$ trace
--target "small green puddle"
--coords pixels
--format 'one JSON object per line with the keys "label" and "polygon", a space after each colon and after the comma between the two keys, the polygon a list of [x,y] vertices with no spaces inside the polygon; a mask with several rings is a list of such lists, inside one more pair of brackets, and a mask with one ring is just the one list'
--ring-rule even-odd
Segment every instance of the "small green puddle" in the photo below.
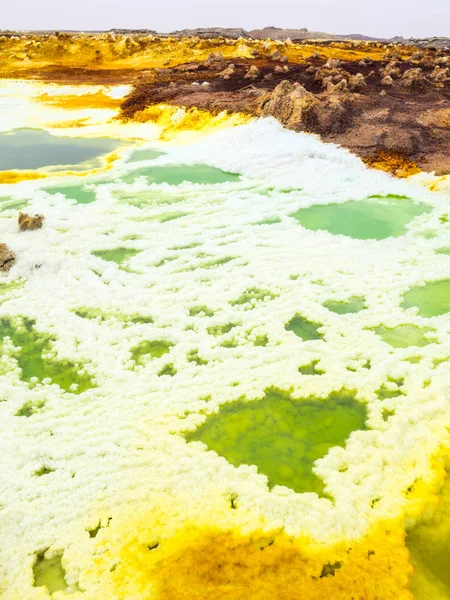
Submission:
{"label": "small green puddle", "polygon": [[277,217],[273,217],[275,218],[267,218],[260,221],[255,224],[257,225],[270,225],[277,224],[281,223],[281,219]]}
{"label": "small green puddle", "polygon": [[50,594],[60,591],[65,591],[68,587],[65,578],[66,573],[62,565],[62,554],[55,555],[51,558],[45,558],[45,554],[38,554],[36,561],[33,567],[34,582],[34,586],[37,587],[45,586]]}
{"label": "small green puddle", "polygon": [[43,357],[52,351],[51,337],[35,332],[33,321],[24,319],[20,326],[12,325],[7,319],[0,319],[0,338],[2,342],[6,336],[10,337],[15,347],[21,348],[13,353],[21,370],[21,380],[29,382],[35,377],[40,382],[46,379],[50,379],[52,384],[56,384],[67,392],[79,394],[95,386],[88,374],[79,374],[80,368],[69,361],[44,358]]}
{"label": "small green puddle", "polygon": [[433,337],[429,337],[429,333],[435,333],[434,329],[426,328],[420,328],[410,325],[402,325],[392,328],[381,326],[371,329],[381,337],[383,341],[395,348],[405,348],[413,346],[418,347],[422,347],[427,345],[436,341]]}
{"label": "small green puddle", "polygon": [[439,249],[435,252],[438,254],[445,255],[450,255],[450,247],[444,247]]}
{"label": "small green puddle", "polygon": [[233,306],[237,306],[249,304],[253,304],[264,301],[269,301],[275,298],[274,294],[267,290],[263,290],[256,288],[252,288],[247,290],[236,300],[229,302]]}
{"label": "small green puddle", "polygon": [[298,368],[298,372],[304,375],[320,375],[324,373],[324,371],[318,368],[317,365],[319,364],[320,360],[317,359],[306,365],[303,365]]}
{"label": "small green puddle", "polygon": [[136,178],[143,176],[147,178],[148,183],[153,183],[158,184],[165,183],[176,186],[184,182],[190,182],[196,184],[215,184],[238,181],[240,177],[238,174],[228,173],[216,168],[201,164],[199,165],[184,165],[145,167],[136,169],[121,177],[122,180],[127,183],[133,183]]}
{"label": "small green puddle", "polygon": [[140,149],[142,150],[137,150],[133,152],[131,156],[128,160],[128,164],[129,163],[137,162],[147,160],[153,160],[161,156],[165,155],[165,153],[157,150],[151,149]]}
{"label": "small green puddle", "polygon": [[1,212],[9,210],[21,210],[28,205],[28,200],[15,200],[9,197],[0,197],[0,210]]}
{"label": "small green puddle", "polygon": [[141,365],[145,362],[145,359],[150,358],[159,358],[170,351],[170,350],[173,345],[172,343],[162,340],[156,341],[143,341],[131,350],[131,357],[134,362]]}
{"label": "small green puddle", "polygon": [[308,320],[301,315],[298,314],[293,318],[284,326],[287,331],[292,331],[295,335],[299,337],[304,341],[319,340],[323,338],[323,335],[318,331],[321,326],[320,324],[317,324]]}
{"label": "small green puddle", "polygon": [[228,333],[235,327],[239,324],[235,323],[228,323],[228,324],[212,326],[207,328],[208,334],[214,336],[219,336],[224,335]]}
{"label": "small green puddle", "polygon": [[189,309],[189,316],[193,317],[198,316],[210,317],[214,316],[214,312],[206,306],[194,306]]}
{"label": "small green puddle", "polygon": [[96,320],[103,322],[109,319],[115,319],[120,322],[128,324],[149,324],[153,323],[153,318],[149,316],[137,315],[129,315],[123,314],[118,311],[111,311],[110,313],[106,313],[99,309],[91,308],[82,308],[73,310],[73,313],[82,318],[92,320]]}
{"label": "small green puddle", "polygon": [[2,150],[0,157],[0,170],[29,169],[36,169],[48,166],[64,166],[75,165],[95,159],[114,150],[121,143],[117,140],[105,138],[94,139],[84,138],[75,138],[55,136],[43,130],[23,128],[0,133],[0,146]]}
{"label": "small green puddle", "polygon": [[284,485],[298,492],[315,492],[323,497],[323,483],[312,471],[314,462],[325,455],[333,446],[342,446],[353,431],[365,429],[366,408],[347,393],[332,393],[326,400],[306,399],[294,400],[288,395],[275,390],[268,390],[262,400],[251,402],[240,401],[222,406],[217,414],[212,415],[195,431],[186,435],[187,441],[200,440],[236,467],[242,464],[256,465],[261,473],[268,477],[270,489],[276,485]]}
{"label": "small green puddle", "polygon": [[65,196],[66,198],[75,200],[78,204],[89,204],[95,201],[96,197],[95,191],[94,189],[90,189],[82,185],[71,185],[67,186],[55,187],[49,188],[45,188],[43,191],[53,195],[59,193]]}
{"label": "small green puddle", "polygon": [[299,210],[291,215],[304,227],[311,230],[325,230],[335,235],[343,235],[362,240],[370,239],[381,240],[391,237],[398,237],[404,234],[406,225],[416,217],[431,211],[431,207],[418,203],[406,198],[399,198],[390,196],[380,198],[374,197],[359,201],[350,201],[340,204],[316,205]]}
{"label": "small green puddle", "polygon": [[443,279],[443,280],[427,282],[424,286],[419,286],[411,288],[404,296],[404,300],[401,306],[406,309],[412,307],[418,307],[420,315],[427,318],[441,315],[450,312],[450,279]]}
{"label": "small green puddle", "polygon": [[358,297],[354,296],[345,302],[331,301],[333,300],[328,301],[323,304],[324,307],[333,312],[339,314],[357,313],[363,310],[365,301],[363,297]]}
{"label": "small green puddle", "polygon": [[130,248],[121,247],[117,248],[104,250],[93,251],[92,254],[97,257],[109,262],[114,262],[117,264],[121,265],[129,259],[137,255],[140,251],[136,249]]}

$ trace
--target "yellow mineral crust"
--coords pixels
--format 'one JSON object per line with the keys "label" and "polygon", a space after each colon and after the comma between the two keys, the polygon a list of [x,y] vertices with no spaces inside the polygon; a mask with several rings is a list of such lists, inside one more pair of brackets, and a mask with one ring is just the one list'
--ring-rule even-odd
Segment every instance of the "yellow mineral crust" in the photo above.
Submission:
{"label": "yellow mineral crust", "polygon": [[[44,69],[48,66],[58,65],[69,68],[88,68],[93,70],[122,69],[139,70],[174,66],[189,61],[203,61],[212,53],[221,52],[225,59],[231,59],[237,57],[252,58],[254,51],[267,54],[281,48],[291,62],[302,62],[317,52],[328,58],[338,57],[343,60],[359,60],[369,55],[374,60],[382,60],[386,50],[383,45],[339,42],[334,42],[327,46],[312,43],[297,45],[291,45],[272,40],[238,40],[186,38],[162,38],[151,36],[132,36],[108,34],[92,35],[65,35],[61,36],[40,36],[21,38],[3,38],[0,42],[0,49],[3,58],[2,71],[3,77],[15,77],[31,68]],[[412,54],[413,48],[398,47],[397,52],[404,58]]]}
{"label": "yellow mineral crust", "polygon": [[194,108],[188,109],[161,104],[152,106],[137,113],[134,117],[134,121],[142,123],[151,122],[157,125],[161,130],[160,139],[166,141],[173,140],[177,138],[184,141],[187,138],[191,140],[195,137],[206,135],[217,130],[244,124],[252,120],[251,116],[240,113],[229,114],[225,111],[215,114]]}
{"label": "yellow mineral crust", "polygon": [[68,110],[93,109],[118,109],[123,101],[123,98],[114,98],[107,95],[103,89],[99,89],[98,91],[90,93],[88,92],[84,94],[66,94],[52,95],[48,93],[44,93],[38,96],[36,100],[45,104]]}
{"label": "yellow mineral crust", "polygon": [[400,178],[406,178],[421,172],[421,169],[411,160],[399,153],[390,151],[383,150],[378,152],[375,157],[371,159],[367,159],[364,161],[369,167],[388,172]]}
{"label": "yellow mineral crust", "polygon": [[114,561],[115,549],[109,538],[106,544],[108,548],[97,560],[97,569],[109,571],[114,597],[144,600],[176,600],[184,598],[208,600],[246,598],[253,600],[347,600],[351,598],[365,600],[414,600],[408,584],[412,571],[402,529],[394,523],[382,523],[362,539],[327,547],[319,547],[304,539],[291,538],[281,531],[255,531],[243,534],[237,530],[222,530],[212,527],[185,526],[167,539],[155,536],[154,515],[149,513],[147,521],[135,522],[132,528],[119,534],[119,553]]}

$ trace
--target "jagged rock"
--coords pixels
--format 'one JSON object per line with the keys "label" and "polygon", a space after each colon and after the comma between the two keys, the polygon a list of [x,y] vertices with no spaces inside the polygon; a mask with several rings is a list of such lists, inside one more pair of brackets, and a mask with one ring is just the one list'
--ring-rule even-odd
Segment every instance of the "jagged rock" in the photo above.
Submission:
{"label": "jagged rock", "polygon": [[320,53],[316,52],[312,54],[310,58],[313,59],[320,59]]}
{"label": "jagged rock", "polygon": [[269,100],[264,103],[263,109],[263,113],[275,117],[286,126],[297,129],[303,129],[307,127],[314,110],[318,103],[314,96],[298,83],[291,84],[288,80],[283,80],[273,91]]}
{"label": "jagged rock", "polygon": [[235,66],[233,63],[230,63],[225,70],[220,73],[219,75],[224,79],[230,79],[230,78],[235,72],[236,71]]}
{"label": "jagged rock", "polygon": [[258,78],[261,75],[261,71],[254,65],[252,65],[244,76],[244,79],[249,79],[253,80]]}
{"label": "jagged rock", "polygon": [[413,53],[411,57],[411,61],[418,61],[422,60],[424,56],[423,52],[418,51],[414,53]]}
{"label": "jagged rock", "polygon": [[334,84],[330,81],[327,86],[327,92],[330,93],[346,93],[349,91],[346,79],[342,79],[342,80],[335,84]]}
{"label": "jagged rock", "polygon": [[276,50],[270,55],[270,59],[273,61],[279,61],[282,59],[282,55],[280,51],[279,50]]}
{"label": "jagged rock", "polygon": [[273,79],[273,74],[271,73],[269,73],[264,76],[264,80],[268,80],[269,81]]}
{"label": "jagged rock", "polygon": [[351,75],[349,78],[348,82],[348,86],[349,90],[355,92],[359,91],[363,89],[368,86],[367,85],[364,76],[360,73],[355,74],[357,75]]}
{"label": "jagged rock", "polygon": [[380,91],[379,95],[382,96],[386,96],[387,94],[386,89],[385,91],[384,89]]}
{"label": "jagged rock", "polygon": [[221,52],[216,53],[218,54],[211,53],[208,57],[208,58],[203,61],[202,65],[208,68],[223,69],[227,66],[224,58]]}
{"label": "jagged rock", "polygon": [[434,57],[429,55],[425,55],[419,63],[419,67],[426,69],[433,68],[434,66]]}
{"label": "jagged rock", "polygon": [[431,79],[435,82],[442,82],[447,80],[448,78],[449,72],[449,68],[441,68],[438,66],[436,66],[433,71],[430,75],[430,79]]}
{"label": "jagged rock", "polygon": [[429,83],[426,78],[423,72],[420,68],[414,68],[406,70],[402,77],[402,86],[414,92],[419,93],[423,92],[428,87]]}
{"label": "jagged rock", "polygon": [[397,62],[393,61],[387,64],[380,72],[381,77],[389,76],[393,79],[397,79],[401,76],[401,72],[397,65]]}
{"label": "jagged rock", "polygon": [[274,72],[278,73],[283,72],[284,68],[280,65],[276,65],[274,69]]}
{"label": "jagged rock", "polygon": [[[195,72],[199,70],[200,66],[200,64],[196,63],[185,63],[187,64],[183,64],[176,67],[176,71],[185,72]],[[172,69],[168,69],[169,73]]]}
{"label": "jagged rock", "polygon": [[14,253],[10,250],[6,244],[0,242],[0,271],[4,272],[8,272],[14,265],[16,261],[16,257]]}
{"label": "jagged rock", "polygon": [[391,76],[389,75],[386,76],[381,79],[381,80],[380,84],[384,86],[392,86],[393,84],[393,80]]}
{"label": "jagged rock", "polygon": [[305,70],[305,74],[310,75],[315,74],[318,68],[311,65]]}
{"label": "jagged rock", "polygon": [[329,58],[325,64],[325,67],[331,69],[337,69],[341,64],[341,60],[337,58]]}
{"label": "jagged rock", "polygon": [[20,212],[18,218],[18,223],[20,231],[27,231],[36,230],[41,228],[44,220],[44,216],[37,214],[33,217],[25,213]]}

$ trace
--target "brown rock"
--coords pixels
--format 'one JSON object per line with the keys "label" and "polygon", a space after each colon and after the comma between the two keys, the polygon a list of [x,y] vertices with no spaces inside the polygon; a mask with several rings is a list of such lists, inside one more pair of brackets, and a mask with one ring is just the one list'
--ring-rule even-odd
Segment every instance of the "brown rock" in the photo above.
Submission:
{"label": "brown rock", "polygon": [[20,212],[18,218],[18,222],[20,231],[27,231],[36,230],[41,228],[44,220],[44,216],[37,214],[33,217],[25,213]]}
{"label": "brown rock", "polygon": [[349,78],[348,83],[348,87],[351,91],[356,92],[361,90],[367,87],[364,76],[360,73],[355,74],[357,75],[351,75]]}
{"label": "brown rock", "polygon": [[297,129],[303,129],[308,126],[311,117],[318,102],[311,93],[298,83],[291,84],[288,80],[283,80],[273,91],[269,100],[264,103],[263,109],[263,113],[275,117],[286,126]]}
{"label": "brown rock", "polygon": [[329,58],[325,64],[325,67],[332,69],[337,69],[341,64],[341,60],[337,58]]}
{"label": "brown rock", "polygon": [[14,253],[10,250],[6,244],[0,242],[0,271],[4,272],[8,272],[14,265],[16,261],[16,257]]}
{"label": "brown rock", "polygon": [[220,76],[224,79],[230,79],[230,77],[234,74],[236,69],[234,64],[230,63],[225,70],[220,73],[219,76]]}
{"label": "brown rock", "polygon": [[406,70],[402,77],[402,86],[413,92],[417,93],[421,93],[425,91],[429,84],[423,72],[420,68],[415,68]]}
{"label": "brown rock", "polygon": [[273,61],[279,61],[282,59],[282,55],[280,51],[279,50],[276,50],[270,55],[270,59]]}
{"label": "brown rock", "polygon": [[342,80],[335,84],[334,84],[330,81],[327,86],[327,92],[330,93],[346,93],[349,91],[346,79],[342,79]]}
{"label": "brown rock", "polygon": [[244,79],[249,79],[253,80],[258,78],[261,75],[261,71],[254,65],[252,65],[244,76]]}
{"label": "brown rock", "polygon": [[384,77],[383,78],[380,83],[380,84],[384,86],[392,86],[393,84],[393,80],[391,76],[389,75],[388,75]]}
{"label": "brown rock", "polygon": [[227,68],[226,62],[221,52],[216,53],[218,54],[211,53],[208,58],[203,61],[202,65],[208,68],[221,69]]}
{"label": "brown rock", "polygon": [[416,52],[412,54],[411,59],[413,61],[418,61],[422,60],[424,56],[423,52],[419,51]]}

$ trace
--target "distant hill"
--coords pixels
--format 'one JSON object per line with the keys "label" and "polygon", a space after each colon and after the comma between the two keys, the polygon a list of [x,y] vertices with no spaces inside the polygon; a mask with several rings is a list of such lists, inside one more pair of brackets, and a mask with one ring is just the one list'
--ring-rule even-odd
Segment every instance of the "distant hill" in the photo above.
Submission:
{"label": "distant hill", "polygon": [[249,31],[250,37],[257,39],[267,39],[284,40],[289,39],[294,40],[320,39],[341,40],[348,40],[348,39],[364,41],[375,41],[383,38],[377,38],[366,36],[359,34],[347,34],[349,35],[332,34],[324,32],[310,31],[306,28],[296,29],[286,29],[274,27],[266,27],[262,29],[256,29]]}

